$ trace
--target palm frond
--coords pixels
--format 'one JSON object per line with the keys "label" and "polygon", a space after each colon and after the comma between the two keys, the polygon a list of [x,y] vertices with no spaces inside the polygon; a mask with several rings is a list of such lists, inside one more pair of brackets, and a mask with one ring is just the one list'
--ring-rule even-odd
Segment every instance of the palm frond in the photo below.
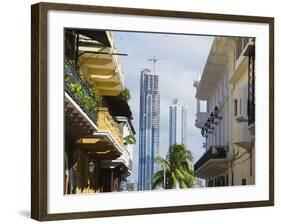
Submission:
{"label": "palm frond", "polygon": [[195,179],[194,174],[192,161],[193,159],[192,154],[188,147],[184,145],[180,144],[175,144],[169,148],[169,151],[167,155],[166,159],[159,156],[155,156],[155,162],[162,165],[160,170],[154,174],[152,179],[153,185],[153,189],[164,184],[164,174],[166,179],[165,188],[170,189],[175,188],[176,184],[179,183],[180,188],[189,188],[193,184]]}
{"label": "palm frond", "polygon": [[176,176],[174,172],[171,172],[170,180],[170,184],[171,188],[174,188],[176,186],[177,180]]}
{"label": "palm frond", "polygon": [[160,164],[166,161],[165,160],[165,159],[158,155],[156,157],[155,155],[154,161],[155,163]]}
{"label": "palm frond", "polygon": [[175,169],[175,174],[178,180],[181,179],[183,179],[184,181],[185,177],[185,176],[183,172],[179,169]]}
{"label": "palm frond", "polygon": [[155,188],[163,186],[163,180],[160,178],[156,179],[154,182],[153,180],[152,186],[152,190],[157,189]]}
{"label": "palm frond", "polygon": [[189,188],[189,187],[185,182],[181,180],[179,183],[180,188],[185,189]]}
{"label": "palm frond", "polygon": [[157,172],[153,174],[152,179],[152,181],[156,181],[157,179],[161,179],[162,178],[163,180],[164,175],[164,171],[162,170],[161,170],[157,171]]}

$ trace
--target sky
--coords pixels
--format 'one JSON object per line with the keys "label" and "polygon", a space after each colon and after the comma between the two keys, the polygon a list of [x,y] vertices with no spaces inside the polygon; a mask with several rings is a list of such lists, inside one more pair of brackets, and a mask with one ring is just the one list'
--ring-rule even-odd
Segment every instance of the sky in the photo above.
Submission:
{"label": "sky", "polygon": [[194,157],[194,163],[198,160],[205,150],[202,146],[204,140],[199,129],[195,127],[196,104],[195,91],[196,90],[193,86],[193,81],[198,80],[203,70],[213,41],[213,37],[206,36],[184,35],[148,33],[129,32],[113,32],[116,46],[120,54],[128,54],[128,56],[120,56],[121,63],[125,72],[125,86],[130,90],[131,96],[129,103],[134,117],[133,124],[136,130],[136,137],[137,143],[134,147],[133,160],[133,171],[130,179],[137,184],[138,170],[138,155],[139,147],[138,143],[139,125],[140,74],[142,69],[147,68],[152,70],[152,62],[147,61],[154,57],[159,58],[156,64],[156,73],[159,77],[160,103],[160,155],[165,157],[169,146],[169,105],[171,105],[173,98],[178,98],[188,107],[187,136],[187,145]]}

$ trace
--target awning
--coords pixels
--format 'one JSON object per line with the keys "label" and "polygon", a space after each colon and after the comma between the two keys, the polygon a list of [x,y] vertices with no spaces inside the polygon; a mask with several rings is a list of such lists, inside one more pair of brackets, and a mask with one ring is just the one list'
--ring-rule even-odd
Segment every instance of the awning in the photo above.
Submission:
{"label": "awning", "polygon": [[72,32],[74,31],[75,33],[83,35],[93,40],[95,40],[103,44],[104,46],[109,47],[111,46],[110,41],[109,41],[107,36],[106,31],[101,30],[85,29],[79,29],[67,28],[67,31]]}

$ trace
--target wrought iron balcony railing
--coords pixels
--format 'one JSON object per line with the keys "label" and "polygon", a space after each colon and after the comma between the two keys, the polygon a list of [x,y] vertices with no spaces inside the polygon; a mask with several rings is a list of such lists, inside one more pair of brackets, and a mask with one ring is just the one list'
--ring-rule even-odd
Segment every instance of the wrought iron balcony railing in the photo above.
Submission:
{"label": "wrought iron balcony railing", "polygon": [[64,69],[65,75],[64,73],[65,78],[64,80],[65,90],[75,101],[80,107],[90,118],[93,122],[97,122],[97,115],[98,103],[95,97],[96,97],[94,89],[92,89],[88,88],[84,81],[81,79],[79,74],[74,65],[70,60],[66,59],[65,60]]}
{"label": "wrought iron balcony railing", "polygon": [[213,150],[213,146],[211,146],[201,157],[194,165],[194,168],[195,172],[197,170],[208,161],[211,159],[223,159],[227,157],[227,153],[226,146],[216,146],[216,151],[214,154]]}
{"label": "wrought iron balcony railing", "polygon": [[249,51],[248,58],[249,56],[248,67],[248,125],[254,124],[255,122],[255,46],[253,45]]}

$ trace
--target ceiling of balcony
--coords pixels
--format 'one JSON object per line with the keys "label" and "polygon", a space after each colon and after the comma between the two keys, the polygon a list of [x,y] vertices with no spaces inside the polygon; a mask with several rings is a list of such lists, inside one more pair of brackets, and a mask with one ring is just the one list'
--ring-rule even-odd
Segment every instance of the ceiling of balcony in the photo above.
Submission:
{"label": "ceiling of balcony", "polygon": [[[112,35],[108,32],[104,32],[104,34],[107,39],[107,45],[102,44],[106,41],[100,43],[98,39],[92,39],[88,39],[82,36],[79,42],[79,58],[80,72],[84,77],[87,80],[93,83],[97,89],[99,89],[101,95],[108,96],[115,96],[119,94],[124,88],[123,72],[119,58],[120,55],[127,55],[125,54],[119,54],[115,48]],[[94,38],[95,31],[92,31],[92,38]]]}
{"label": "ceiling of balcony", "polygon": [[231,50],[233,46],[232,42],[233,38],[225,37],[215,37],[213,44],[208,57],[197,89],[196,98],[203,100],[207,100],[211,98],[213,93],[217,86],[219,81],[223,76],[227,74],[226,72],[228,67],[228,63],[231,58]]}
{"label": "ceiling of balcony", "polygon": [[95,135],[90,135],[87,137],[80,138],[76,140],[76,144],[79,148],[87,153],[94,155],[99,158],[102,159],[110,159],[108,160],[117,159],[121,154],[121,153],[113,142],[107,136],[103,135],[100,134],[96,132]]}
{"label": "ceiling of balcony", "polygon": [[227,170],[228,164],[228,159],[226,158],[222,158],[218,159],[210,159],[195,171],[195,175],[200,178],[206,178],[218,175],[225,172]]}
{"label": "ceiling of balcony", "polygon": [[65,132],[66,136],[86,136],[93,133],[97,128],[96,124],[95,123],[78,105],[66,92],[65,97],[65,106],[64,111],[65,109],[64,118]]}

